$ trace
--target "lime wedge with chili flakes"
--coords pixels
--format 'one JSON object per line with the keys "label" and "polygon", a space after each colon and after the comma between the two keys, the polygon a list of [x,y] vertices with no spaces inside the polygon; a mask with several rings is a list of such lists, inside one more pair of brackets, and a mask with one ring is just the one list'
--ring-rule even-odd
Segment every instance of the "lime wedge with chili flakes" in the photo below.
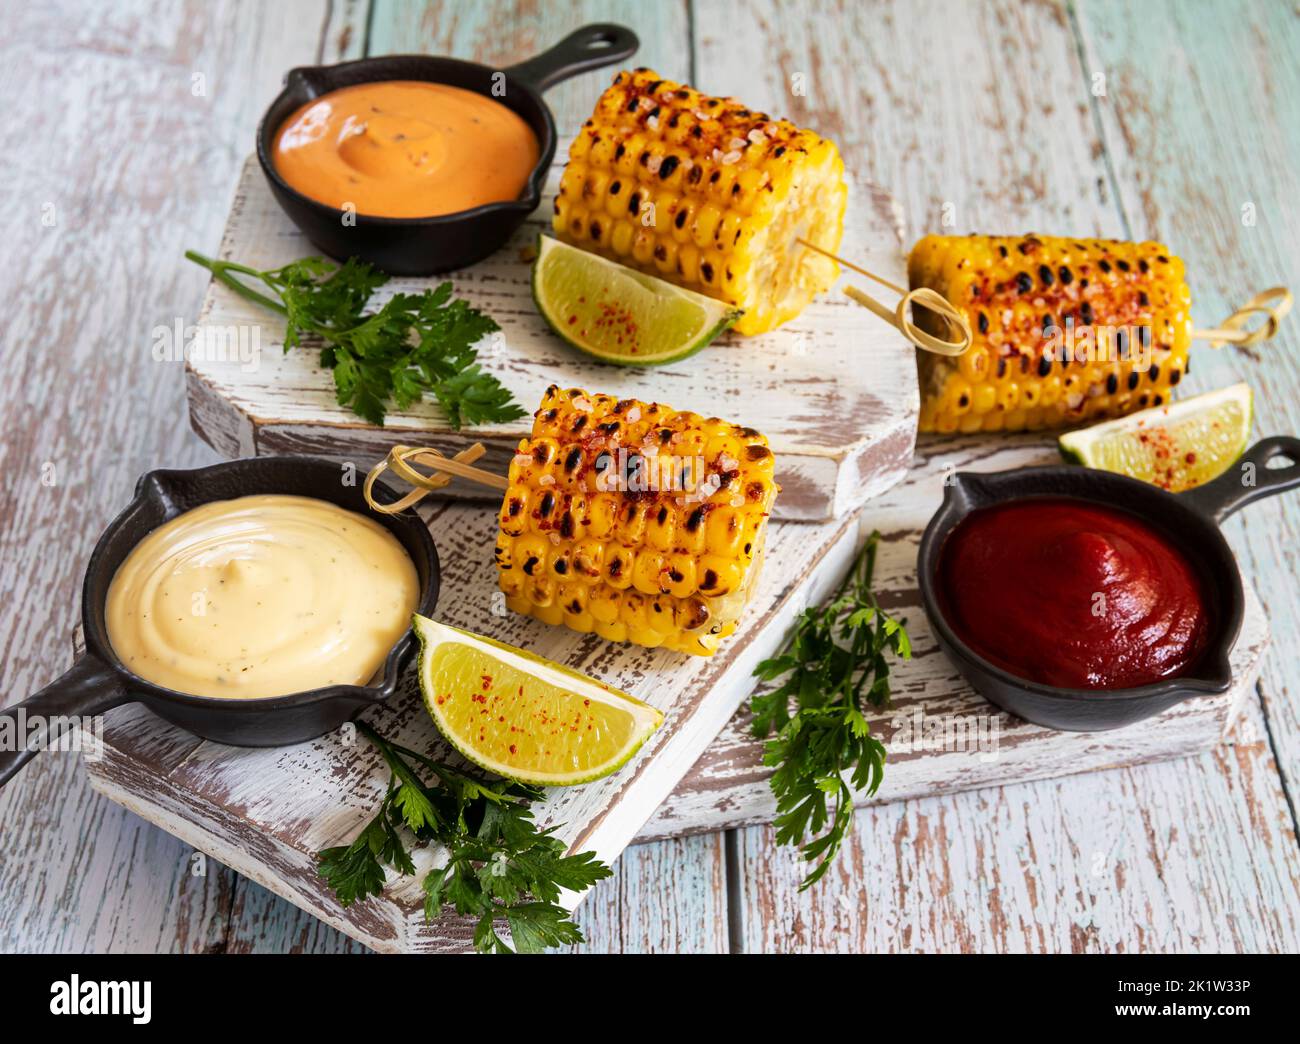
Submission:
{"label": "lime wedge with chili flakes", "polygon": [[421,643],[418,673],[425,706],[444,737],[468,760],[505,778],[541,786],[568,786],[604,778],[626,764],[663,721],[662,713],[626,694],[535,654],[416,615],[412,626]]}
{"label": "lime wedge with chili flakes", "polygon": [[744,312],[715,299],[679,287],[543,235],[532,271],[532,289],[536,306],[552,330],[572,346],[600,360],[618,365],[647,366],[679,361],[701,350],[737,321]]}
{"label": "lime wedge with chili flakes", "polygon": [[1250,386],[1242,383],[1062,435],[1057,442],[1063,457],[1076,463],[1137,478],[1175,493],[1207,483],[1227,470],[1246,448],[1252,421],[1253,403]]}

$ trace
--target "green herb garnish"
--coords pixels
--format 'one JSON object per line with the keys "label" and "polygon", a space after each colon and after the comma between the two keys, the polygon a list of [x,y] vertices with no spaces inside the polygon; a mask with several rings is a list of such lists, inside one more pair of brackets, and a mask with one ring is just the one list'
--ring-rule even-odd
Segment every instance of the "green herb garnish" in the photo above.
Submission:
{"label": "green herb garnish", "polygon": [[[418,294],[398,293],[370,315],[363,312],[374,291],[390,278],[355,257],[338,266],[319,257],[307,257],[277,269],[263,270],[186,251],[185,257],[210,271],[213,277],[246,299],[286,316],[285,351],[300,345],[304,335],[321,338],[320,364],[333,372],[338,402],[374,424],[382,425],[390,400],[403,410],[431,391],[446,412],[452,427],[514,420],[526,414],[495,377],[482,371],[477,363],[476,342],[500,328],[495,321],[461,299],[452,299],[452,284],[447,282]],[[277,295],[278,301],[238,277],[258,280]]]}
{"label": "green herb garnish", "polygon": [[879,710],[890,700],[888,651],[907,660],[912,652],[903,624],[881,610],[871,586],[880,534],[873,531],[832,602],[804,610],[787,651],[758,665],[753,673],[767,683],[784,677],[782,685],[752,697],[753,733],[760,738],[777,733],[767,744],[763,763],[776,768],[769,783],[777,800],[776,843],[800,845],[804,860],[817,863],[800,886],[805,890],[824,875],[853,825],[855,791],[874,794],[883,778],[886,750],[873,735],[863,714],[863,700]]}
{"label": "green herb garnish", "polygon": [[[528,803],[541,797],[541,789],[504,780],[490,780],[453,767],[387,741],[368,725],[359,722],[356,727],[382,754],[391,772],[388,790],[377,814],[350,845],[325,849],[318,854],[318,871],[345,907],[383,890],[385,865],[409,876],[416,871],[400,832],[406,829],[420,842],[435,842],[447,848],[447,862],[427,873],[423,880],[426,919],[433,920],[449,905],[459,914],[478,918],[473,943],[481,952],[514,952],[495,930],[499,919],[507,922],[517,952],[537,952],[547,947],[582,942],[581,931],[558,901],[561,890],[578,892],[611,875],[611,870],[590,852],[566,856],[563,842],[536,826]],[[435,785],[425,785],[413,764],[436,775]]]}

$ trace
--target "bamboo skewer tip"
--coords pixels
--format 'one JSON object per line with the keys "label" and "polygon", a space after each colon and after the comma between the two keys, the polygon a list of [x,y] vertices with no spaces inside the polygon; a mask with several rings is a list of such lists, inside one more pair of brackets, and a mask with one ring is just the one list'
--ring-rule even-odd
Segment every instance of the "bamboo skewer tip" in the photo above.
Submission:
{"label": "bamboo skewer tip", "polygon": [[[812,251],[835,261],[847,269],[872,280],[899,294],[900,300],[896,308],[892,310],[855,286],[844,287],[845,294],[896,328],[917,347],[933,353],[953,357],[963,355],[973,343],[973,334],[963,313],[939,293],[929,288],[906,289],[801,237],[797,237],[797,242]],[[919,307],[937,315],[953,339],[946,340],[917,326],[911,314]]]}

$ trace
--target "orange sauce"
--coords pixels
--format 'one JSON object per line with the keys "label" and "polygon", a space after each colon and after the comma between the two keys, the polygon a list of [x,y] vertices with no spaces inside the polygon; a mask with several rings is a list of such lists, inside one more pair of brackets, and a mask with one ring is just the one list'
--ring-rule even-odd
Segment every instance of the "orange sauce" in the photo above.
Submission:
{"label": "orange sauce", "polygon": [[536,136],[520,116],[492,98],[454,86],[418,81],[383,81],[342,88],[320,96],[297,110],[277,131],[273,147],[273,166],[290,186],[320,203],[366,215],[390,217],[425,217],[455,213],[489,203],[518,199],[541,154]]}

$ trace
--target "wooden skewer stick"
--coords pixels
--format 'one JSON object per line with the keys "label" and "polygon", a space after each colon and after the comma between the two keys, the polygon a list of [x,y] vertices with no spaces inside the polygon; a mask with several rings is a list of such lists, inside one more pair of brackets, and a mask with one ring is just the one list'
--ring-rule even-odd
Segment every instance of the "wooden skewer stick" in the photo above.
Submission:
{"label": "wooden skewer stick", "polygon": [[[368,473],[364,487],[365,498],[371,508],[384,514],[396,514],[416,504],[430,492],[445,488],[454,477],[460,477],[503,491],[509,487],[506,477],[472,466],[486,451],[482,443],[476,443],[449,458],[433,447],[393,446],[386,458],[374,466]],[[394,503],[380,503],[373,495],[373,486],[379,475],[390,468],[398,476],[416,488]],[[417,463],[433,469],[434,474],[426,475],[416,470],[412,465]]]}
{"label": "wooden skewer stick", "polygon": [[[972,336],[966,319],[952,304],[935,291],[924,287],[909,291],[800,237],[797,241],[808,249],[834,260],[846,268],[877,282],[903,296],[894,312],[855,287],[846,287],[844,293],[896,327],[916,345],[925,350],[948,356],[960,356],[970,347]],[[1293,296],[1289,289],[1278,286],[1261,291],[1216,328],[1191,330],[1192,340],[1209,341],[1215,349],[1228,344],[1245,348],[1276,336],[1281,321],[1293,307]],[[949,330],[961,332],[961,339],[945,341],[916,328],[907,315],[908,305],[926,307],[949,323]],[[1252,330],[1245,329],[1245,323],[1255,314],[1267,317],[1260,326]]]}
{"label": "wooden skewer stick", "polygon": [[[1220,348],[1227,344],[1232,344],[1238,347],[1247,347],[1272,338],[1277,332],[1281,321],[1290,311],[1293,305],[1293,297],[1288,288],[1279,286],[1267,289],[1257,294],[1225,320],[1220,327],[1206,330],[1194,329],[1191,333],[1192,339],[1210,341],[1213,348]],[[1267,316],[1267,320],[1254,330],[1244,329],[1246,321],[1255,314]]]}
{"label": "wooden skewer stick", "polygon": [[[973,340],[973,336],[965,316],[942,295],[931,288],[905,289],[868,270],[827,251],[799,236],[797,241],[808,249],[836,261],[847,269],[873,280],[900,295],[898,306],[892,310],[859,289],[851,286],[845,288],[845,294],[895,327],[916,346],[930,352],[947,356],[960,356],[968,350]],[[909,315],[910,307],[922,307],[939,316],[947,325],[949,333],[957,335],[953,340],[945,340],[917,327]]]}

